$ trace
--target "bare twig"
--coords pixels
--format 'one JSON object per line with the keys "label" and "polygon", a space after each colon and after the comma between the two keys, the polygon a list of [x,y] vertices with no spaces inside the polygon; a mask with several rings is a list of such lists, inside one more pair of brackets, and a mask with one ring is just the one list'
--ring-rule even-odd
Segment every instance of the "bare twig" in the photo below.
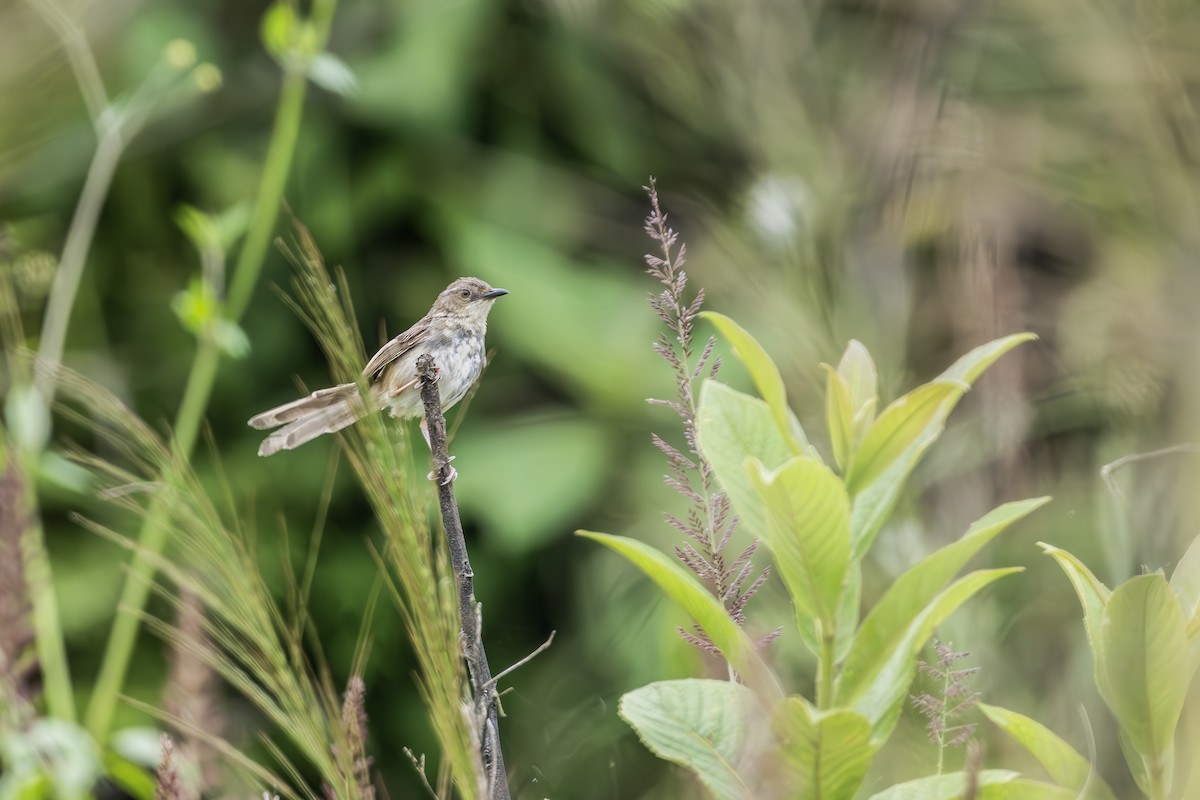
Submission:
{"label": "bare twig", "polygon": [[504,669],[490,680],[489,684],[486,688],[490,690],[495,688],[499,681],[516,670],[530,662],[534,658],[549,648],[553,641],[557,631],[552,631],[547,640],[521,659]]}
{"label": "bare twig", "polygon": [[1120,499],[1124,500],[1124,495],[1120,490],[1113,476],[1114,472],[1129,464],[1169,455],[1186,454],[1200,452],[1200,445],[1191,443],[1185,443],[1144,453],[1127,454],[1101,467],[1100,474],[1112,493]]}
{"label": "bare twig", "polygon": [[426,762],[424,753],[418,758],[410,748],[405,747],[401,749],[411,762],[419,777],[423,786],[434,800],[439,800],[439,796],[430,784],[426,775]]}
{"label": "bare twig", "polygon": [[489,775],[489,797],[493,800],[508,800],[510,796],[498,731],[498,702],[493,690],[494,686],[482,641],[478,605],[473,593],[473,573],[469,560],[450,473],[450,461],[447,450],[446,429],[437,383],[437,371],[431,356],[424,354],[418,358],[417,365],[434,472],[438,485],[439,502],[448,549],[459,592],[460,644],[468,669],[477,720],[483,730],[480,746],[484,773]]}

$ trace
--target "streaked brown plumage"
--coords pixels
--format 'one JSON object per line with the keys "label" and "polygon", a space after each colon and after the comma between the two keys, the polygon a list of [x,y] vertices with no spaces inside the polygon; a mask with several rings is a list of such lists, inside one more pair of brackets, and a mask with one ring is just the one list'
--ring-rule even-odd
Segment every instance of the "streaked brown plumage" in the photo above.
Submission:
{"label": "streaked brown plumage", "polygon": [[261,413],[250,419],[248,425],[259,430],[277,429],[264,440],[258,451],[260,456],[269,456],[281,450],[293,449],[322,435],[343,429],[372,411],[387,407],[394,417],[409,418],[421,416],[423,411],[417,384],[416,361],[422,353],[431,355],[439,372],[439,386],[443,411],[460,401],[479,376],[485,361],[484,340],[488,316],[494,299],[508,293],[505,289],[495,289],[478,278],[458,278],[440,294],[427,315],[383,346],[370,360],[364,370],[372,397],[369,404],[363,402],[356,383],[348,383],[316,391],[310,395]]}

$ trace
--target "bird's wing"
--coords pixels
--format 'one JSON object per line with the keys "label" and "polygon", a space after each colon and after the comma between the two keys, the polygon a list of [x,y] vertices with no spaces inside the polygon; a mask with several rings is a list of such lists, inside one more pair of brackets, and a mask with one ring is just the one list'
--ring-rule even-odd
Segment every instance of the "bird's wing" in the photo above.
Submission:
{"label": "bird's wing", "polygon": [[411,327],[388,342],[373,356],[364,368],[363,373],[369,380],[375,381],[387,366],[407,353],[419,342],[423,340],[430,326],[430,320],[426,316]]}

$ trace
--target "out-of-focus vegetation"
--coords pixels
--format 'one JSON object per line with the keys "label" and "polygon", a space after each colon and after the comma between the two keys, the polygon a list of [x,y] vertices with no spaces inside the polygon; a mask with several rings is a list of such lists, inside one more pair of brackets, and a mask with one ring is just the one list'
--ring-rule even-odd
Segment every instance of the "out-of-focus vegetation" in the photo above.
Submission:
{"label": "out-of-focus vegetation", "polygon": [[[1026,567],[965,606],[937,635],[973,653],[984,701],[1034,717],[1087,755],[1086,707],[1100,772],[1121,798],[1137,791],[1099,694],[1075,592],[1036,540],[1073,552],[1108,586],[1176,562],[1193,536],[1200,390],[1196,85],[1200,7],[1168,0],[976,3],[959,0],[737,0],[406,0],[316,5],[315,20],[333,10],[326,51],[308,86],[289,77],[288,55],[308,34],[266,26],[266,5],[231,2],[23,0],[0,5],[0,262],[25,331],[19,344],[36,351],[55,277],[72,262],[83,268],[63,348],[63,363],[112,391],[153,426],[203,414],[192,466],[253,539],[260,580],[285,603],[321,529],[307,613],[336,687],[349,677],[379,569],[371,553],[383,535],[331,439],[262,460],[246,418],[332,377],[314,338],[270,285],[288,286],[289,266],[274,248],[252,275],[255,222],[269,227],[277,205],[259,202],[269,142],[289,108],[300,123],[282,200],[309,227],[329,263],[343,265],[368,351],[417,319],[450,278],[472,274],[512,291],[490,318],[495,357],[451,444],[493,669],[518,660],[557,630],[553,647],[507,679],[502,734],[515,797],[687,797],[700,791],[687,775],[654,759],[615,712],[619,695],[656,680],[725,673],[675,632],[687,619],[616,557],[568,533],[581,527],[619,532],[667,551],[680,539],[661,514],[681,511],[648,432],[682,445],[674,416],[643,401],[672,394],[671,374],[650,349],[660,327],[644,296],[659,287],[642,272],[644,184],[652,172],[689,247],[691,285],[753,333],[777,363],[805,429],[823,431],[825,372],[852,337],[866,343],[879,365],[880,396],[898,397],[977,344],[1020,330],[1040,336],[999,363],[965,399],[863,566],[864,607],[874,605],[893,578],[1001,501],[1046,494],[1056,500],[988,550],[995,564]],[[51,714],[89,707],[122,589],[128,552],[77,524],[75,512],[136,539],[141,524],[106,500],[61,454],[75,444],[115,459],[121,452],[59,414],[45,430],[17,361],[7,362],[4,423],[12,447],[40,454],[26,469],[50,559],[71,684],[44,686]],[[404,746],[438,760],[403,623],[385,602],[369,617],[371,646],[363,671],[374,767],[394,798],[421,791]],[[162,707],[169,664],[163,639],[142,631],[115,712],[113,746],[141,740],[121,732],[158,724],[138,703]],[[807,685],[817,668],[796,636],[784,587],[772,576],[747,612],[753,636],[787,627],[766,653],[791,686]],[[937,755],[910,709],[866,777],[870,792],[934,771]],[[222,690],[220,713],[231,741],[266,758],[254,732],[268,726],[234,691]],[[1036,768],[1019,748],[980,720],[986,763]],[[196,372],[197,334],[214,372],[210,398],[184,393]],[[80,224],[77,207],[96,210],[95,235],[82,253],[63,249]],[[113,169],[107,191],[89,201],[84,184],[97,165]],[[205,309],[226,299],[239,308],[211,330]],[[1176,776],[1178,797],[1199,785],[1196,772]],[[171,604],[151,596],[149,614],[173,619]],[[722,379],[750,386],[729,358]],[[1184,728],[1200,728],[1196,707],[1184,709]]]}

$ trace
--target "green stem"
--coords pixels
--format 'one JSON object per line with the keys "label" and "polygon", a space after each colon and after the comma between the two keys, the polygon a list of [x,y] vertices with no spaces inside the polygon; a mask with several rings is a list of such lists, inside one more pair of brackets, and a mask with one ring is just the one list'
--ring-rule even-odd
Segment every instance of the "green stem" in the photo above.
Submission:
{"label": "green stem", "polygon": [[[307,84],[307,77],[301,73],[286,73],[265,164],[247,237],[237,261],[225,313],[226,318],[236,322],[246,310],[258,279],[274,229],[298,138]],[[87,712],[87,726],[99,743],[107,740],[116,706],[136,643],[142,616],[155,572],[153,557],[162,552],[167,539],[169,517],[160,504],[154,503],[142,526],[93,696]],[[175,444],[183,458],[189,457],[195,444],[219,366],[220,351],[211,337],[201,336],[175,423]],[[322,3],[332,13],[333,2]]]}
{"label": "green stem", "polygon": [[275,118],[272,138],[268,151],[255,205],[246,238],[236,263],[225,310],[225,318],[237,322],[244,313],[251,299],[274,232],[275,224],[289,173],[300,128],[300,123],[307,86],[307,77],[300,72],[286,73]]}
{"label": "green stem", "polygon": [[833,703],[833,687],[835,666],[836,636],[822,636],[820,647],[817,678],[817,708],[823,710],[831,708]]}
{"label": "green stem", "polygon": [[[22,469],[17,478],[24,484],[23,515],[28,525],[21,534],[21,552],[32,611],[32,620],[47,709],[50,716],[71,721],[76,718],[76,711],[50,562],[45,545],[44,533],[37,510],[37,499],[32,484],[25,483],[24,476],[31,473]],[[16,448],[7,448],[9,458],[14,459],[9,469],[20,469]]]}
{"label": "green stem", "polygon": [[941,696],[942,705],[940,715],[940,726],[938,734],[938,748],[937,775],[942,775],[944,770],[944,756],[946,745],[946,729],[949,718],[948,710],[950,701],[949,690],[951,683],[951,666],[943,664],[943,684]]}
{"label": "green stem", "polygon": [[[153,503],[143,524],[118,604],[117,614],[107,644],[104,658],[91,701],[87,710],[86,725],[98,742],[105,742],[136,643],[143,611],[147,602],[155,571],[153,556],[162,553],[169,529],[167,512],[160,503]],[[219,365],[219,350],[210,338],[201,338],[175,425],[176,442],[181,453],[190,454],[197,438],[205,405]]]}
{"label": "green stem", "polygon": [[36,386],[48,406],[52,403],[55,387],[55,375],[61,362],[71,313],[102,207],[124,148],[124,139],[118,125],[108,127],[101,136],[87,174],[82,192],[69,228],[48,302],[39,343],[38,360],[35,366]]}

